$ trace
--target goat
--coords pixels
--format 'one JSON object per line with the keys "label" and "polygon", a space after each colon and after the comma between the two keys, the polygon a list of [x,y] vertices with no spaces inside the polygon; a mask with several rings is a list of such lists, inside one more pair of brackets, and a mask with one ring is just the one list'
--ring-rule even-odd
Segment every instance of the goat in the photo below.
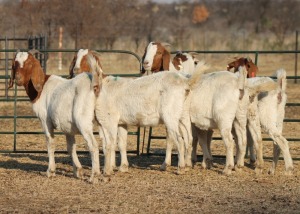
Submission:
{"label": "goat", "polygon": [[49,160],[47,175],[49,177],[55,176],[56,169],[54,155],[55,150],[54,137],[54,129],[59,129],[65,134],[67,143],[67,149],[72,158],[74,175],[80,179],[83,175],[82,168],[76,152],[75,134],[81,133],[86,141],[90,152],[92,163],[92,173],[90,177],[91,182],[95,181],[100,173],[99,153],[98,144],[93,134],[93,124],[95,103],[101,87],[101,69],[96,70],[91,74],[84,73],[71,80],[68,80],[55,75],[46,75],[43,71],[39,62],[34,56],[32,52],[17,52],[13,60],[9,88],[13,87],[15,81],[18,86],[23,86],[32,104],[33,110],[41,122],[46,137]]}
{"label": "goat", "polygon": [[228,63],[227,67],[227,71],[230,71],[230,69],[234,68],[234,72],[237,72],[240,65],[241,66],[245,66],[247,71],[247,78],[254,77],[256,76],[258,72],[258,68],[253,62],[251,58],[247,57],[248,58],[240,57],[241,58],[235,57],[235,60],[229,63]]}
{"label": "goat", "polygon": [[176,58],[175,56],[171,62],[171,55],[169,51],[165,48],[170,45],[168,43],[154,42],[150,42],[146,48],[144,54],[142,58],[142,62],[143,66],[142,73],[145,73],[146,71],[150,71],[154,73],[161,71],[182,71],[186,73],[192,74],[195,68],[195,63],[198,63],[198,61],[195,57],[196,53],[193,52],[189,53],[182,53],[180,52],[176,54]]}
{"label": "goat", "polygon": [[[101,127],[100,131],[104,137],[105,159],[105,163],[111,162],[111,153],[114,153],[112,146],[116,145],[117,135],[120,135],[118,127],[122,126],[127,137],[127,125],[148,126],[156,126],[161,123],[164,123],[167,129],[167,150],[171,147],[173,143],[176,143],[178,150],[178,174],[184,173],[185,162],[184,159],[184,148],[183,141],[179,132],[180,123],[184,127],[186,104],[186,98],[191,88],[201,77],[203,70],[199,69],[191,78],[187,78],[186,75],[176,72],[159,73],[134,79],[119,78],[108,76],[103,79],[102,89],[97,101],[95,112],[97,120]],[[168,152],[162,167],[163,169],[170,164],[170,157]],[[120,141],[119,145],[121,152],[125,150],[127,141]],[[97,68],[98,66],[94,59],[89,57],[93,69]],[[126,156],[121,154],[122,158],[121,165],[128,163]],[[110,175],[113,169],[109,169],[105,173]]]}
{"label": "goat", "polygon": [[[202,79],[190,96],[191,103],[196,103],[200,100],[213,99],[215,102],[205,102],[198,105],[195,104],[193,111],[190,109],[192,123],[198,123],[198,129],[193,126],[193,139],[194,137],[192,158],[195,162],[195,155],[198,139],[203,139],[199,142],[203,145],[203,140],[210,143],[210,139],[212,135],[212,129],[217,128],[221,129],[221,134],[225,144],[228,148],[226,166],[223,173],[229,174],[233,166],[231,156],[232,144],[231,134],[228,134],[228,130],[232,128],[232,123],[233,123],[238,140],[239,148],[237,156],[237,166],[241,168],[244,164],[244,159],[246,139],[246,121],[247,107],[249,103],[249,95],[253,96],[259,90],[269,90],[274,86],[261,86],[247,91],[247,96],[242,96],[245,92],[245,80],[246,76],[242,74],[239,78],[226,72],[215,72],[211,74],[205,74]],[[163,51],[164,57],[158,52],[162,52],[163,48],[161,43],[155,43],[151,42],[148,46],[144,55],[144,61],[143,65],[145,70],[149,69],[153,71],[163,64],[163,61],[170,62],[171,60],[167,58],[170,57],[166,50]],[[186,163],[189,167],[191,165],[191,161],[189,157],[189,143],[186,142]],[[206,157],[211,157],[210,152],[210,148],[206,148],[206,143],[204,147],[202,146],[205,151],[204,160],[202,164],[205,165]],[[224,102],[224,108],[221,114],[216,113],[220,107],[218,106]],[[230,108],[230,102],[228,104],[226,102],[231,100],[233,107],[232,111],[228,110]],[[193,73],[194,67],[189,67],[190,71],[187,73]],[[221,123],[231,123],[231,125],[226,127]],[[203,125],[204,121],[209,121],[210,126],[208,125]],[[234,94],[239,94],[239,99],[234,98]],[[200,115],[196,122],[196,117],[192,114]],[[225,80],[232,84],[225,84]],[[165,69],[162,66],[160,70]],[[206,131],[199,131],[202,129]],[[214,78],[210,78],[211,75]]]}
{"label": "goat", "polygon": [[[254,148],[251,146],[254,144],[256,149],[257,155],[256,166],[258,174],[262,170],[263,164],[262,144],[261,129],[260,125],[266,133],[274,140],[273,146],[273,160],[272,167],[268,170],[269,174],[274,174],[277,164],[280,153],[282,149],[285,162],[286,175],[292,174],[293,169],[293,165],[291,156],[289,150],[288,142],[282,135],[283,122],[285,111],[285,107],[287,98],[286,91],[285,93],[287,83],[286,78],[286,71],[282,69],[278,69],[276,73],[277,79],[277,85],[276,89],[271,91],[258,94],[258,97],[252,103],[249,107],[249,114],[250,114],[247,127],[249,131],[248,130],[247,141],[249,142],[250,148]],[[274,82],[274,80],[268,77],[255,77],[253,78],[248,78],[248,85],[256,85],[262,83],[270,82]],[[235,69],[243,63],[241,60],[237,60],[231,63]],[[255,162],[255,157],[253,149],[250,149],[250,158],[252,162]],[[259,70],[255,64],[256,69],[253,70]],[[252,69],[255,66],[251,65]],[[258,114],[254,113],[258,111]]]}
{"label": "goat", "polygon": [[[74,56],[70,65],[69,70],[69,74],[68,78],[70,79],[74,77],[74,76],[83,72],[90,72],[90,66],[88,63],[87,59],[87,55],[89,54],[93,55],[93,56],[101,69],[102,69],[102,65],[101,65],[99,53],[96,52],[96,51],[85,49],[79,49],[77,53]],[[103,75],[102,73],[102,78],[105,77],[104,73]]]}

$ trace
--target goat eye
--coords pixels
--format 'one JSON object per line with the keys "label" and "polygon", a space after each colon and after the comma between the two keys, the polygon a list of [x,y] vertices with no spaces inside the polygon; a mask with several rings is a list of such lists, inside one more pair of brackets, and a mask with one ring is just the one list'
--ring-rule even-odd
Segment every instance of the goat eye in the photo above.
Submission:
{"label": "goat eye", "polygon": [[199,63],[196,61],[194,61],[194,64],[197,65]]}

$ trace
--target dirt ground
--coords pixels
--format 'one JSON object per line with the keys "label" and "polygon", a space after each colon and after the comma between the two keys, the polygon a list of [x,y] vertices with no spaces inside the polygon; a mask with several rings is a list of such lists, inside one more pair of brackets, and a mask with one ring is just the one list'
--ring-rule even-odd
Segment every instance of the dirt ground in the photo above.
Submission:
{"label": "dirt ground", "polygon": [[[284,162],[281,158],[278,164],[276,174],[272,176],[268,175],[267,171],[271,164],[272,148],[272,142],[264,142],[265,165],[263,174],[257,176],[246,158],[246,165],[241,172],[234,172],[229,176],[221,175],[225,162],[225,158],[214,158],[215,166],[209,170],[203,170],[200,165],[201,155],[198,159],[199,163],[183,175],[176,175],[177,158],[175,154],[172,159],[172,166],[165,172],[160,171],[159,167],[165,158],[161,155],[146,155],[147,132],[146,135],[145,144],[141,143],[141,150],[144,154],[139,156],[132,154],[128,155],[130,164],[129,173],[123,173],[117,172],[107,180],[92,184],[87,181],[91,171],[91,162],[88,153],[84,153],[79,156],[84,168],[84,180],[75,179],[72,172],[71,159],[67,154],[56,154],[57,172],[55,178],[47,179],[45,172],[47,170],[48,158],[46,153],[13,153],[13,136],[9,134],[0,134],[0,213],[273,213],[300,213],[300,143],[290,141],[290,151],[294,161],[294,172],[292,176],[284,176]],[[18,134],[16,147],[17,151],[46,151],[45,138],[43,134],[22,135]],[[41,131],[40,122],[36,119],[18,119],[16,128],[18,132],[27,131]],[[283,135],[288,138],[299,138],[300,123],[285,123]],[[288,84],[288,90],[289,102],[300,102],[299,90],[300,84]],[[161,140],[153,140],[151,147],[151,152],[157,154],[165,154],[165,143]],[[19,103],[17,109],[19,115],[31,115],[32,111],[29,102]],[[0,115],[13,115],[13,103],[0,103]],[[214,139],[212,151],[215,156],[225,154],[223,143]],[[0,131],[12,131],[14,127],[11,119],[1,119]],[[299,107],[286,107],[286,118],[299,118]],[[65,151],[66,147],[62,135],[56,135],[57,151]],[[130,136],[128,150],[136,150],[136,136]],[[86,151],[86,147],[81,137],[78,135],[78,151]],[[153,130],[156,135],[164,135],[165,131],[163,125]],[[100,156],[101,168],[103,165],[103,155]],[[198,155],[203,154],[199,148]],[[132,131],[137,130],[133,126]]]}

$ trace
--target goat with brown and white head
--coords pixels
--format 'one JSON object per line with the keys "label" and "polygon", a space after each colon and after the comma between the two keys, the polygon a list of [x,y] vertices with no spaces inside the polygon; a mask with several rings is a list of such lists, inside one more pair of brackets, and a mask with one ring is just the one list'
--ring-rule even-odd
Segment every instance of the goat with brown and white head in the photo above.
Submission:
{"label": "goat with brown and white head", "polygon": [[229,71],[233,68],[234,68],[234,72],[237,72],[240,65],[241,66],[245,66],[245,67],[247,71],[247,78],[251,78],[257,76],[258,71],[258,67],[254,64],[251,58],[247,57],[246,58],[242,57],[238,58],[239,57],[234,57],[235,60],[229,63],[228,62],[227,69]]}
{"label": "goat with brown and white head", "polygon": [[55,150],[54,137],[54,129],[59,129],[65,134],[67,142],[67,149],[72,158],[73,164],[73,170],[76,177],[83,177],[82,167],[78,159],[76,152],[75,134],[81,133],[87,143],[91,155],[92,165],[92,173],[90,177],[90,181],[94,181],[100,174],[99,153],[98,144],[93,135],[93,124],[95,103],[101,87],[101,68],[91,74],[84,73],[71,80],[68,80],[55,75],[45,75],[39,62],[30,51],[28,52],[17,52],[13,60],[9,88],[13,87],[15,81],[18,86],[23,86],[32,103],[33,110],[41,122],[46,137],[49,160],[47,175],[49,177],[55,176],[56,169],[54,155]]}
{"label": "goat with brown and white head", "polygon": [[190,74],[192,74],[195,69],[195,65],[198,61],[195,57],[196,53],[186,53],[178,52],[175,57],[171,60],[171,53],[166,49],[170,46],[168,43],[154,42],[150,42],[146,48],[144,54],[142,58],[142,62],[143,68],[142,73],[145,73],[146,71],[154,73],[161,71],[181,71]]}
{"label": "goat with brown and white head", "polygon": [[[262,144],[261,128],[274,140],[273,159],[272,167],[268,170],[270,174],[274,174],[277,164],[280,152],[282,150],[285,162],[286,174],[292,174],[293,168],[293,164],[289,149],[288,141],[282,136],[283,122],[287,97],[286,91],[286,70],[280,69],[276,72],[277,80],[277,85],[276,89],[266,92],[259,93],[255,100],[249,106],[249,116],[247,128],[248,128],[251,135],[247,136],[248,143],[252,146],[254,144],[257,154],[255,158],[254,151],[250,148],[250,155],[251,161],[256,161],[256,166],[259,172],[262,170],[263,163]],[[248,76],[248,85],[255,85],[263,83],[271,82],[271,83],[275,82],[272,78],[266,77],[255,77],[258,70],[258,67],[253,63],[251,59],[241,57],[228,64],[227,68],[236,68],[242,65],[246,65]]]}

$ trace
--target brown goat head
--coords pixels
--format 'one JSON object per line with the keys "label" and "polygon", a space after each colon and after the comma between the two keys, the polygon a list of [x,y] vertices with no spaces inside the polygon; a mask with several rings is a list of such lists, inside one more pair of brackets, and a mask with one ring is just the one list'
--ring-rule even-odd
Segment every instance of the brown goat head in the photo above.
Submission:
{"label": "brown goat head", "polygon": [[234,57],[235,60],[231,62],[227,65],[227,69],[228,71],[232,68],[234,68],[234,72],[237,72],[240,65],[241,66],[245,66],[247,71],[247,78],[255,77],[256,76],[258,72],[258,68],[248,56],[247,58],[241,57],[242,58]]}
{"label": "brown goat head", "polygon": [[144,54],[142,58],[142,64],[143,66],[142,73],[145,73],[145,71],[157,72],[162,71],[169,70],[170,60],[170,56],[171,58],[170,52],[165,48],[169,46],[170,45],[166,43],[154,42],[150,42],[148,46],[146,48]]}
{"label": "brown goat head", "polygon": [[98,52],[86,49],[80,49],[74,56],[69,68],[69,77],[67,78],[73,78],[74,76],[83,72],[91,72],[91,69],[88,63],[87,56],[88,54],[92,54],[101,69],[102,67],[100,61],[100,57]]}

